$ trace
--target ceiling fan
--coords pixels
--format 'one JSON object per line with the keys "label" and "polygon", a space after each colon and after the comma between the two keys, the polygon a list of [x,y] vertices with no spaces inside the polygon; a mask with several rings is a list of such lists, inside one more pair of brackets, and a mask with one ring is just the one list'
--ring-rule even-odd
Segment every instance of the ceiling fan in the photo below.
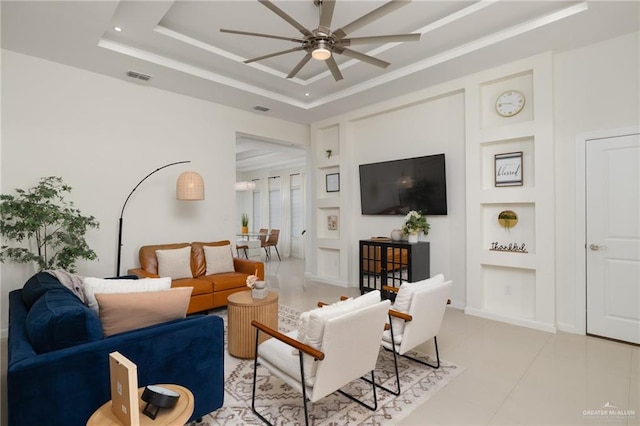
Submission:
{"label": "ceiling fan", "polygon": [[383,68],[389,67],[390,63],[348,48],[353,45],[413,41],[419,41],[421,34],[403,34],[362,37],[346,38],[347,35],[364,26],[383,17],[410,2],[406,0],[392,0],[386,3],[337,30],[331,31],[330,27],[335,6],[335,0],[314,0],[314,4],[320,8],[319,24],[317,28],[312,30],[307,29],[269,0],[257,0],[298,30],[304,37],[296,38],[227,29],[220,29],[221,32],[291,41],[300,45],[289,49],[246,60],[243,63],[249,63],[289,53],[305,50],[306,54],[291,71],[286,78],[293,78],[307,63],[311,58],[325,61],[332,75],[336,81],[344,79],[332,54],[340,54]]}

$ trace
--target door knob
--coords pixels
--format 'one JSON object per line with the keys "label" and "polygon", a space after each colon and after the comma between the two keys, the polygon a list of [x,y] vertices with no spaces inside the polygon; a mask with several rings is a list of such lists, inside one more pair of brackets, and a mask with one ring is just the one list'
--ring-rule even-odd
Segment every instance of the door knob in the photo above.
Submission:
{"label": "door knob", "polygon": [[596,251],[603,249],[606,249],[606,246],[602,246],[594,244],[590,244],[589,247],[591,250]]}

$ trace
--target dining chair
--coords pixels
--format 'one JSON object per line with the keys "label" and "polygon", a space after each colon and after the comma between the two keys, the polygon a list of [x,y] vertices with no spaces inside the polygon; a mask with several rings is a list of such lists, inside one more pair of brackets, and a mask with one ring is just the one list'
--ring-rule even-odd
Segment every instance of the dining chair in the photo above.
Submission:
{"label": "dining chair", "polygon": [[248,254],[247,249],[248,251],[249,246],[245,244],[236,244],[237,257],[240,257],[240,250],[243,250],[245,259],[248,259]]}
{"label": "dining chair", "polygon": [[263,248],[264,249],[266,254],[267,260],[269,259],[269,253],[267,252],[266,245],[269,233],[268,234],[268,229],[264,228],[260,228],[258,234],[259,232],[258,238],[260,242],[261,248]]}
{"label": "dining chair", "polygon": [[[267,254],[267,257],[270,258],[270,251],[271,247],[274,247],[278,256],[279,260],[281,260],[277,246],[278,243],[280,230],[276,229],[271,229],[265,244],[265,251]],[[269,251],[267,252],[267,248]]]}

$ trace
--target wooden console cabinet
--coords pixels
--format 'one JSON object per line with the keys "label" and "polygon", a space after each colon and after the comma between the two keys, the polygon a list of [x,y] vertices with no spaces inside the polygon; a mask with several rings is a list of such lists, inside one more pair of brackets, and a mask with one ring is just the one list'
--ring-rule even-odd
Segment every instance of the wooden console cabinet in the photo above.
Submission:
{"label": "wooden console cabinet", "polygon": [[430,274],[429,260],[430,256],[430,242],[409,243],[386,240],[368,239],[370,240],[360,240],[359,247],[360,270],[359,277],[359,286],[361,293],[377,289],[382,291],[382,286],[399,287],[403,281],[414,282],[429,278]]}

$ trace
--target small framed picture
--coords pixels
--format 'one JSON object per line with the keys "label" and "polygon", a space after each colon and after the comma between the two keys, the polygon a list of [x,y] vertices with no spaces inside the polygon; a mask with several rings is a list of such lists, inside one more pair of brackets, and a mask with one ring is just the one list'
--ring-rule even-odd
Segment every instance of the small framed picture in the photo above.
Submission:
{"label": "small framed picture", "polygon": [[495,187],[510,186],[519,186],[523,185],[522,160],[523,153],[521,152],[516,152],[500,154],[495,154]]}
{"label": "small framed picture", "polygon": [[332,173],[326,175],[326,192],[339,192],[340,190],[340,177],[339,173]]}
{"label": "small framed picture", "polygon": [[338,230],[338,216],[336,215],[329,215],[327,218],[327,226],[328,230]]}

